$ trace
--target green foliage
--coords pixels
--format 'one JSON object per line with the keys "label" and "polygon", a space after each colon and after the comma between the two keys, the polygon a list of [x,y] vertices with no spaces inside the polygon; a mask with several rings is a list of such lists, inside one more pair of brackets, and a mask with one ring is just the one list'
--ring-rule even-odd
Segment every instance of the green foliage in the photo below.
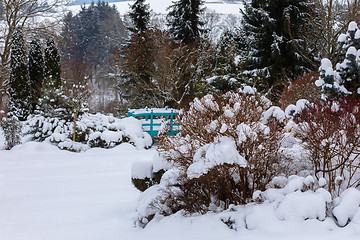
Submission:
{"label": "green foliage", "polygon": [[153,185],[153,181],[149,178],[140,179],[134,178],[131,179],[131,180],[133,184],[139,191],[143,192],[147,189]]}
{"label": "green foliage", "polygon": [[29,56],[29,81],[30,85],[31,97],[32,111],[34,112],[35,109],[42,94],[42,86],[44,78],[44,61],[42,52],[39,40],[35,38],[31,41],[30,45]]}
{"label": "green foliage", "polygon": [[166,171],[162,169],[160,170],[152,173],[152,177],[150,178],[146,177],[142,179],[136,178],[131,178],[131,180],[133,184],[139,191],[143,192],[150,187],[156,184],[159,184],[161,179],[161,178],[165,172]]}
{"label": "green foliage", "polygon": [[61,77],[61,67],[59,51],[57,47],[53,38],[49,37],[46,42],[44,54],[44,74],[46,79],[45,86],[47,88],[52,87],[50,88],[58,89],[62,86]]}
{"label": "green foliage", "polygon": [[22,126],[19,120],[18,120],[16,116],[13,116],[9,118],[3,118],[0,122],[0,126],[3,130],[6,143],[6,149],[10,150],[12,148],[16,145],[17,145],[21,143],[22,131]]}

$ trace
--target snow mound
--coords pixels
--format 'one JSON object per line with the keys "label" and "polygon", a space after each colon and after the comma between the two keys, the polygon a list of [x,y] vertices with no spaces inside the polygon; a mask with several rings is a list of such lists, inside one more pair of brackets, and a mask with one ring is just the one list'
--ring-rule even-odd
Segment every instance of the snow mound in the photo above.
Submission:
{"label": "snow mound", "polygon": [[333,213],[336,218],[339,225],[341,226],[345,226],[348,222],[352,220],[356,214],[360,214],[360,191],[354,188],[350,188],[350,189],[345,190],[341,195],[338,200],[338,205],[333,209]]}
{"label": "snow mound", "polygon": [[245,159],[239,153],[236,149],[236,145],[235,141],[227,137],[221,137],[218,143],[214,143],[208,144],[199,149],[195,154],[193,163],[190,165],[187,171],[188,178],[195,178],[199,177],[204,174],[206,174],[209,170],[215,166],[225,164],[237,164],[242,167],[246,167],[247,163]]}

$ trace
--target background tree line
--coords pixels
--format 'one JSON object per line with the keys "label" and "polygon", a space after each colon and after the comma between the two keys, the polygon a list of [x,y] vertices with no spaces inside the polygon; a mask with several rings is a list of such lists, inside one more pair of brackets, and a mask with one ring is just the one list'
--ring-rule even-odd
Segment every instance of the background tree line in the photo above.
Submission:
{"label": "background tree line", "polygon": [[[11,1],[1,0],[1,20],[6,26],[2,32],[0,98],[0,104],[5,94],[11,97],[9,81],[12,67],[10,61],[12,37],[16,28],[20,29],[26,42],[30,42],[33,35],[38,36],[40,42],[46,42],[46,36],[53,36],[57,43],[61,60],[61,80],[54,88],[72,90],[74,95],[77,91],[70,86],[86,85],[87,91],[92,90],[91,96],[88,100],[91,110],[118,113],[128,108],[151,107],[185,107],[195,97],[210,93],[217,94],[236,89],[243,84],[254,86],[276,103],[283,90],[297,78],[307,73],[318,70],[323,56],[335,61],[343,56],[337,44],[338,38],[350,21],[359,21],[359,2],[355,0],[345,2],[338,0],[320,1],[300,0],[294,1],[256,0],[246,3],[242,11],[243,19],[241,23],[223,30],[219,38],[214,38],[211,28],[217,17],[204,11],[203,0],[178,0],[171,5],[165,19],[167,27],[160,27],[148,4],[143,0],[135,1],[127,15],[121,18],[118,11],[107,3],[99,1],[88,6],[82,6],[80,11],[76,14],[69,12],[62,19],[62,29],[54,33],[40,25],[30,31],[29,19],[41,13],[52,11],[60,1],[50,6],[44,1],[33,0],[23,1]],[[32,109],[36,109],[37,100],[29,100]],[[39,64],[29,64],[29,69],[36,69]],[[25,9],[33,9],[30,15],[24,15]],[[34,44],[25,44],[25,50],[31,49]],[[18,17],[14,17],[16,10],[20,8]],[[30,85],[36,86],[29,80]]]}

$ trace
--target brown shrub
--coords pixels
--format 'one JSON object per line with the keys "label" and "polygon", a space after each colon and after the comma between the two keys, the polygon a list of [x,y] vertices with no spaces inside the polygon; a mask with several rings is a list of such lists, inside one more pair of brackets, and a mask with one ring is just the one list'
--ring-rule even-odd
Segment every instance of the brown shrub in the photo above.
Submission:
{"label": "brown shrub", "polygon": [[319,79],[319,73],[320,72],[315,72],[315,71],[300,77],[293,82],[290,86],[283,91],[280,97],[279,102],[279,106],[284,110],[288,105],[292,104],[296,105],[296,102],[301,99],[306,99],[310,102],[315,102],[320,99],[321,95],[320,91],[321,89],[316,86],[315,83],[316,80]]}
{"label": "brown shrub", "polygon": [[356,187],[360,186],[360,108],[360,100],[353,98],[339,100],[333,100],[325,102],[319,101],[306,107],[298,116],[299,126],[296,132],[297,137],[301,139],[304,143],[305,149],[308,150],[310,158],[313,163],[316,177],[318,178],[322,177],[326,179],[328,191],[337,196],[343,188]]}
{"label": "brown shrub", "polygon": [[[279,166],[279,153],[280,143],[283,137],[283,119],[278,115],[283,113],[278,107],[271,107],[269,100],[257,94],[253,95],[248,95],[237,93],[229,92],[222,97],[216,97],[208,95],[200,99],[195,99],[189,110],[180,115],[177,120],[181,127],[180,133],[174,137],[163,135],[159,138],[158,150],[164,159],[170,162],[182,171],[177,184],[170,186],[180,189],[181,194],[174,195],[168,193],[169,197],[161,203],[168,205],[171,201],[171,209],[184,209],[188,212],[205,212],[211,210],[215,206],[224,210],[231,204],[243,204],[249,202],[255,190],[265,190],[266,185],[271,181],[272,177],[278,174],[281,170]],[[201,154],[201,158],[206,158],[206,145],[216,146],[223,137],[233,140],[237,153],[247,161],[247,166],[236,163],[224,163],[216,164],[197,177],[188,177],[188,169],[196,161],[194,156]],[[201,153],[200,149],[205,152]]]}

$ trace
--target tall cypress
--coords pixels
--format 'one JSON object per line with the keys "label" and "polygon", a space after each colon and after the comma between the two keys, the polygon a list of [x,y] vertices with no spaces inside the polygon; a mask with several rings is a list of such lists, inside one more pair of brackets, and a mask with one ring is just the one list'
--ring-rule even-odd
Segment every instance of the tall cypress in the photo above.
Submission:
{"label": "tall cypress", "polygon": [[29,77],[30,89],[31,97],[32,111],[34,111],[38,102],[38,101],[41,96],[43,79],[44,79],[44,61],[42,52],[40,44],[38,39],[34,38],[31,42],[30,44],[29,55]]}
{"label": "tall cypress", "polygon": [[191,43],[195,41],[197,37],[199,37],[202,31],[201,27],[205,24],[200,20],[200,15],[204,9],[202,6],[204,2],[203,0],[180,0],[172,4],[169,8],[170,10],[167,17],[168,21],[169,28],[170,34],[171,32],[175,39],[179,40],[186,45]]}
{"label": "tall cypress", "polygon": [[61,84],[61,68],[60,57],[58,49],[53,38],[51,37],[47,39],[46,44],[44,50],[44,73],[45,77],[46,85],[51,85],[56,89],[60,88]]}
{"label": "tall cypress", "polygon": [[149,4],[145,4],[145,0],[136,0],[133,5],[130,6],[131,11],[130,9],[129,15],[132,21],[134,27],[130,27],[129,30],[134,33],[142,33],[146,31],[149,27],[150,14],[150,10]]}
{"label": "tall cypress", "polygon": [[25,44],[22,33],[20,29],[16,29],[12,35],[11,44],[10,70],[10,75],[8,87],[9,97],[10,95],[9,104],[9,111],[16,115],[20,120],[25,120],[30,113],[30,93],[29,78],[28,63],[27,56],[25,48]]}

